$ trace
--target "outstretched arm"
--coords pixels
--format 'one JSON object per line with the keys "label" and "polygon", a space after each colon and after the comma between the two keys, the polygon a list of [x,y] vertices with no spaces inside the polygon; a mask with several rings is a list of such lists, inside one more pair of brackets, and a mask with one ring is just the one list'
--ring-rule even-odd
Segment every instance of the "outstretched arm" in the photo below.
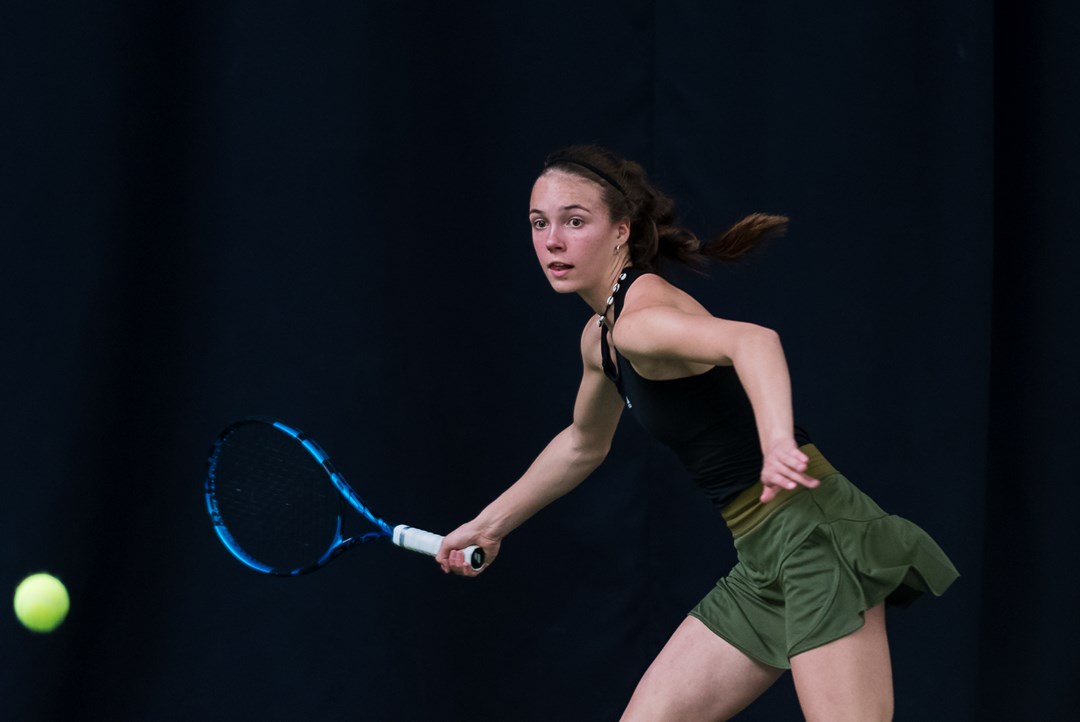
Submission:
{"label": "outstretched arm", "polygon": [[490,504],[474,519],[447,535],[436,559],[444,571],[472,576],[478,573],[465,563],[461,549],[474,544],[483,547],[487,564],[495,560],[503,538],[543,507],[572,490],[597,468],[606,456],[621,413],[622,402],[613,384],[603,375],[599,355],[599,337],[594,323],[589,323],[582,337],[583,375],[575,403],[572,422],[552,439],[520,478]]}

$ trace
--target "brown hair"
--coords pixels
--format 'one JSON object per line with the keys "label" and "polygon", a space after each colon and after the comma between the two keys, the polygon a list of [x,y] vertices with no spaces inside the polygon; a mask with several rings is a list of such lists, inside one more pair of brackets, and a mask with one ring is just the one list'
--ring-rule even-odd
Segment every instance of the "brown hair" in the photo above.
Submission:
{"label": "brown hair", "polygon": [[554,169],[591,180],[602,187],[601,199],[608,205],[611,219],[629,218],[631,227],[628,245],[632,264],[637,268],[648,271],[657,271],[665,258],[696,268],[704,267],[710,260],[735,261],[745,256],[766,241],[781,236],[785,233],[788,220],[786,216],[757,213],[745,217],[713,241],[703,243],[689,229],[676,225],[674,217],[674,202],[651,184],[642,166],[596,145],[575,145],[553,153],[545,160],[544,173]]}

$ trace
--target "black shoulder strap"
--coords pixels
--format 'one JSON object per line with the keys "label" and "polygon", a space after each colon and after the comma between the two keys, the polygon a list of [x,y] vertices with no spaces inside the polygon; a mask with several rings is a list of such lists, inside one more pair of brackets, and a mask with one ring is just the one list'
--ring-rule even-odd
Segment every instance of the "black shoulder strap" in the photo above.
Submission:
{"label": "black shoulder strap", "polygon": [[618,367],[611,359],[610,346],[609,348],[608,335],[609,331],[607,323],[601,320],[601,343],[602,365],[605,375],[619,388],[620,382]]}
{"label": "black shoulder strap", "polygon": [[[602,365],[605,374],[617,387],[621,387],[619,370],[617,364],[612,361],[608,339],[609,329],[608,322],[602,317],[599,322],[601,329],[601,343]],[[612,303],[611,307],[612,315],[610,322],[614,324],[623,307],[626,289],[640,276],[641,272],[628,267],[612,291]]]}

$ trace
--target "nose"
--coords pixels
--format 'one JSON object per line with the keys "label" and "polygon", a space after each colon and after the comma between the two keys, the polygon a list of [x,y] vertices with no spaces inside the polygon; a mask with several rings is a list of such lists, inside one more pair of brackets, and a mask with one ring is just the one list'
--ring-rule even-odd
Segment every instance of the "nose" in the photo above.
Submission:
{"label": "nose", "polygon": [[563,248],[563,244],[559,235],[556,230],[556,226],[553,224],[547,229],[547,233],[544,241],[546,248],[550,251],[559,250]]}

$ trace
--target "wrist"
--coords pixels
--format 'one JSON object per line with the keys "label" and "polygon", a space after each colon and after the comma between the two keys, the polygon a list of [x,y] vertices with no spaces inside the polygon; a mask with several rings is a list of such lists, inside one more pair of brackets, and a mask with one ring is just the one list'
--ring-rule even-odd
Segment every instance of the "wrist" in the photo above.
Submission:
{"label": "wrist", "polygon": [[500,542],[512,529],[508,524],[506,519],[490,507],[483,511],[473,520],[472,524],[477,534],[492,541]]}
{"label": "wrist", "polygon": [[794,433],[778,434],[761,438],[761,446],[763,454],[767,454],[781,445],[794,443]]}

